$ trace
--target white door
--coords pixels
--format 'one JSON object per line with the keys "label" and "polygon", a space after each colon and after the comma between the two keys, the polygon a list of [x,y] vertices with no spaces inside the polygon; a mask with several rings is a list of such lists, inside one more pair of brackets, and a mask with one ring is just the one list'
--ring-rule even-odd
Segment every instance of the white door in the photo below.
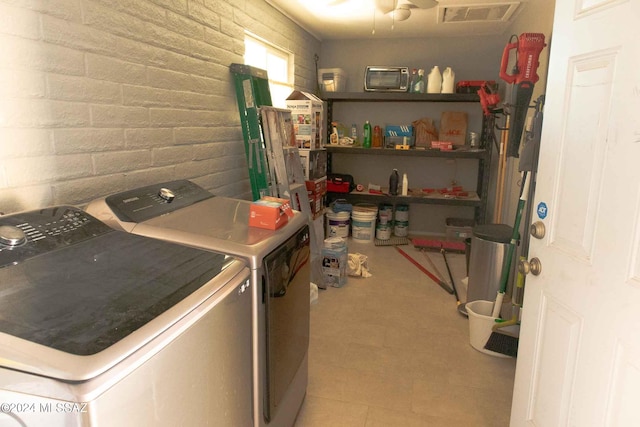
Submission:
{"label": "white door", "polygon": [[541,151],[533,218],[544,223],[547,234],[541,239],[531,238],[529,256],[541,259],[542,272],[539,276],[527,275],[511,420],[511,426],[640,426],[640,0],[557,0],[552,38]]}

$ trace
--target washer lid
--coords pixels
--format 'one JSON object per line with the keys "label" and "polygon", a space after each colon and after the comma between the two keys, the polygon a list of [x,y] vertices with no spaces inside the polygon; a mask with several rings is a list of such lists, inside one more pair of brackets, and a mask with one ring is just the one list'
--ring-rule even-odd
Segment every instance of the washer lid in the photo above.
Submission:
{"label": "washer lid", "polygon": [[[39,344],[44,355],[49,348],[77,356],[89,356],[102,352],[139,330],[207,284],[215,284],[209,292],[215,292],[229,280],[224,273],[233,264],[244,264],[225,255],[112,230],[82,211],[69,207],[60,207],[10,216],[0,217],[0,225],[27,230],[27,242],[21,245],[0,247],[0,364],[13,368],[11,357],[4,351],[10,346],[13,353],[24,353],[26,358],[37,358],[36,354],[25,354],[38,349],[27,343]],[[154,337],[138,335],[134,341],[121,350],[128,354]],[[101,361],[108,366],[116,361]],[[127,354],[118,354],[119,359]]]}
{"label": "washer lid", "polygon": [[201,201],[215,196],[193,182],[186,180],[176,180],[147,186],[134,189],[106,197],[105,202],[117,217],[121,221],[137,223],[172,212]]}

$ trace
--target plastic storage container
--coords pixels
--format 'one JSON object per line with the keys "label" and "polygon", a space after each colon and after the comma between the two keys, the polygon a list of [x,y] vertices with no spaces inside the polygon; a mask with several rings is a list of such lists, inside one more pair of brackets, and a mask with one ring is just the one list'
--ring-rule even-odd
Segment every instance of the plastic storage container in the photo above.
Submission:
{"label": "plastic storage container", "polygon": [[346,84],[347,74],[343,69],[339,68],[323,68],[318,70],[318,83],[322,91],[327,92],[344,92],[346,89]]}
{"label": "plastic storage container", "polygon": [[348,248],[345,240],[339,237],[332,237],[324,240],[322,252],[322,263],[323,281],[326,286],[340,287],[345,285],[347,281]]}

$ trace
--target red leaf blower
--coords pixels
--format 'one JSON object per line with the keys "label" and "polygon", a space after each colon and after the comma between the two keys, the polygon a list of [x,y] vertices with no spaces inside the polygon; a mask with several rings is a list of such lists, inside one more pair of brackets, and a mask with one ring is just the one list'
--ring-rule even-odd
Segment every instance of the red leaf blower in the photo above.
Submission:
{"label": "red leaf blower", "polygon": [[[513,84],[512,99],[509,138],[507,145],[507,156],[518,157],[518,152],[529,106],[533,92],[534,85],[540,77],[536,73],[539,66],[539,55],[546,45],[544,33],[523,33],[518,37],[516,42],[510,42],[505,47],[501,61],[500,78],[509,84]],[[507,73],[510,52],[515,48],[516,59],[512,74]]]}

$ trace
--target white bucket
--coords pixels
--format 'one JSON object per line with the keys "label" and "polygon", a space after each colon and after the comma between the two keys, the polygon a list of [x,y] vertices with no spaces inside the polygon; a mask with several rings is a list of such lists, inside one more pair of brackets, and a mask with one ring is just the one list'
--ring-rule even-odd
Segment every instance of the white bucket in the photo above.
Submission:
{"label": "white bucket", "polygon": [[354,206],[352,213],[352,237],[355,241],[364,242],[373,242],[375,235],[375,229],[377,213],[377,207],[369,205],[364,205],[360,206]]}
{"label": "white bucket", "polygon": [[468,314],[470,337],[470,343],[473,348],[483,353],[497,357],[508,358],[509,356],[489,350],[484,348],[492,332],[492,328],[495,323],[496,318],[491,316],[494,304],[492,301],[476,300],[466,304],[466,310]]}
{"label": "white bucket", "polygon": [[336,237],[347,238],[349,234],[350,213],[348,211],[336,212],[328,211],[326,214],[326,237]]}

